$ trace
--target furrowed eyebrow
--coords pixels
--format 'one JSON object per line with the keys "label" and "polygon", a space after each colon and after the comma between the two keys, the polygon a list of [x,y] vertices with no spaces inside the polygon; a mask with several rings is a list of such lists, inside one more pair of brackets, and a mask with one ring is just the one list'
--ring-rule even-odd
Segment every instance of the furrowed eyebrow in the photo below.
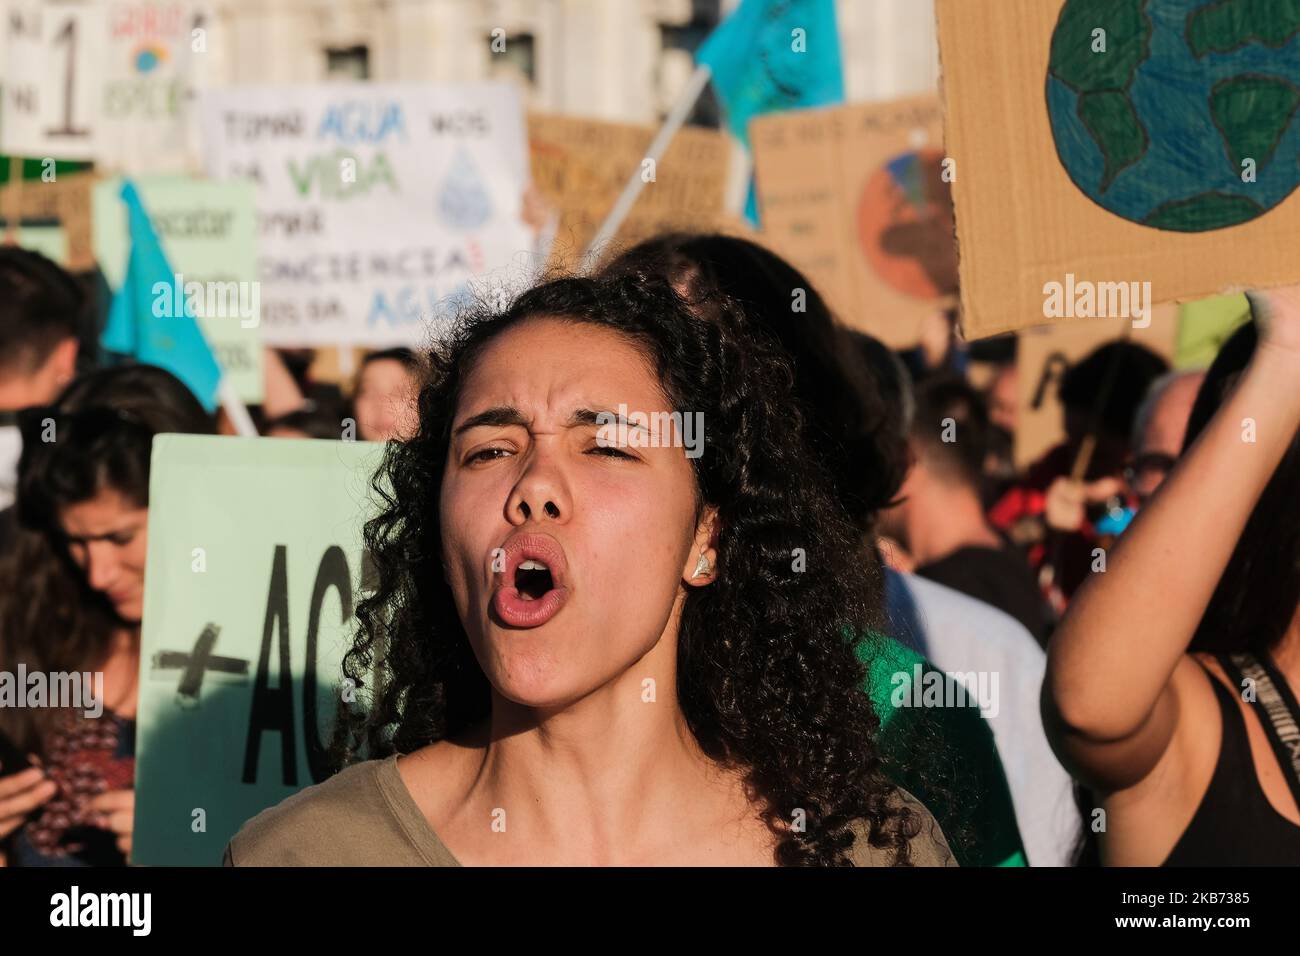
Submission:
{"label": "furrowed eyebrow", "polygon": [[570,427],[581,426],[587,426],[602,427],[610,424],[621,425],[627,428],[638,429],[649,432],[646,426],[633,422],[613,411],[597,411],[586,408],[575,410],[569,421]]}
{"label": "furrowed eyebrow", "polygon": [[466,431],[476,427],[489,426],[499,427],[508,426],[526,426],[530,423],[519,410],[511,406],[498,406],[486,410],[470,417],[455,429],[454,435],[458,436]]}

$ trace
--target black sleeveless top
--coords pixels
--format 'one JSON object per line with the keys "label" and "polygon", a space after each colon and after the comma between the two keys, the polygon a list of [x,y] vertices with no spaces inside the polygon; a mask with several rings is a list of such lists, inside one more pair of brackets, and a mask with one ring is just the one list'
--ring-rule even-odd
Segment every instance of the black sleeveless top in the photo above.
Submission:
{"label": "black sleeveless top", "polygon": [[1219,755],[1211,781],[1191,821],[1163,864],[1169,867],[1202,866],[1300,865],[1300,827],[1283,817],[1272,805],[1260,786],[1253,762],[1245,719],[1232,693],[1214,676],[1206,671],[1219,705],[1222,729]]}

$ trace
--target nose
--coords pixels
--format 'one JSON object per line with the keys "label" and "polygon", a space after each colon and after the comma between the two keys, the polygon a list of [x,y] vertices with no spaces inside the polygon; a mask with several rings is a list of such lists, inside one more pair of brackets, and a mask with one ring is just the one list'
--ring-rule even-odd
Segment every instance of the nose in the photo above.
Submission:
{"label": "nose", "polygon": [[92,542],[87,546],[86,571],[88,582],[93,589],[103,592],[108,591],[118,578],[119,564],[111,544],[107,542]]}
{"label": "nose", "polygon": [[530,520],[562,522],[567,521],[572,511],[571,500],[563,477],[555,463],[543,452],[535,450],[532,458],[514,486],[506,504],[506,519],[513,525],[521,525]]}

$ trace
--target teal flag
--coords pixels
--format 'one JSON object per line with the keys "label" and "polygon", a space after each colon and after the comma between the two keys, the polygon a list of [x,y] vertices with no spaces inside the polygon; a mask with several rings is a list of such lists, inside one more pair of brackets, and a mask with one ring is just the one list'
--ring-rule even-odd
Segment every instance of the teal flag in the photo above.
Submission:
{"label": "teal flag", "polygon": [[121,197],[127,208],[130,240],[130,250],[125,278],[112,301],[100,344],[105,350],[132,357],[141,363],[159,366],[174,374],[188,386],[209,412],[216,408],[221,369],[197,322],[193,305],[185,294],[183,278],[174,273],[134,184],[128,180],[122,186]]}
{"label": "teal flag", "polygon": [[[833,0],[745,0],[708,38],[695,54],[698,63],[710,67],[714,89],[726,112],[728,128],[748,148],[748,124],[753,117],[766,113],[843,103],[844,93],[839,40]],[[752,183],[745,214],[757,225],[757,206]]]}

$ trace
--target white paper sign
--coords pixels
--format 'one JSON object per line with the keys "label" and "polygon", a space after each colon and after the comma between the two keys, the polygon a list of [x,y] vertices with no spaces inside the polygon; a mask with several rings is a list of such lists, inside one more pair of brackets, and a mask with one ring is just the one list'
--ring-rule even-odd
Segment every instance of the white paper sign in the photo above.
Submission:
{"label": "white paper sign", "polygon": [[190,165],[188,146],[191,139],[193,83],[210,43],[213,18],[207,3],[183,0],[10,0],[5,28],[4,108],[0,120],[0,145],[8,155],[96,161],[104,171],[124,171],[132,174],[182,171]]}
{"label": "white paper sign", "polygon": [[95,158],[98,145],[98,120],[107,9],[102,3],[85,0],[57,4],[12,0],[6,8],[3,111],[0,115],[0,150],[11,156],[88,160]]}
{"label": "white paper sign", "polygon": [[527,140],[517,91],[506,83],[451,86],[358,84],[311,87],[256,87],[203,93],[199,108],[208,174],[216,179],[249,178],[257,184],[263,341],[281,346],[340,344],[380,346],[426,342],[432,321],[448,316],[472,288],[518,284],[535,269],[531,234],[520,218],[528,176]]}

